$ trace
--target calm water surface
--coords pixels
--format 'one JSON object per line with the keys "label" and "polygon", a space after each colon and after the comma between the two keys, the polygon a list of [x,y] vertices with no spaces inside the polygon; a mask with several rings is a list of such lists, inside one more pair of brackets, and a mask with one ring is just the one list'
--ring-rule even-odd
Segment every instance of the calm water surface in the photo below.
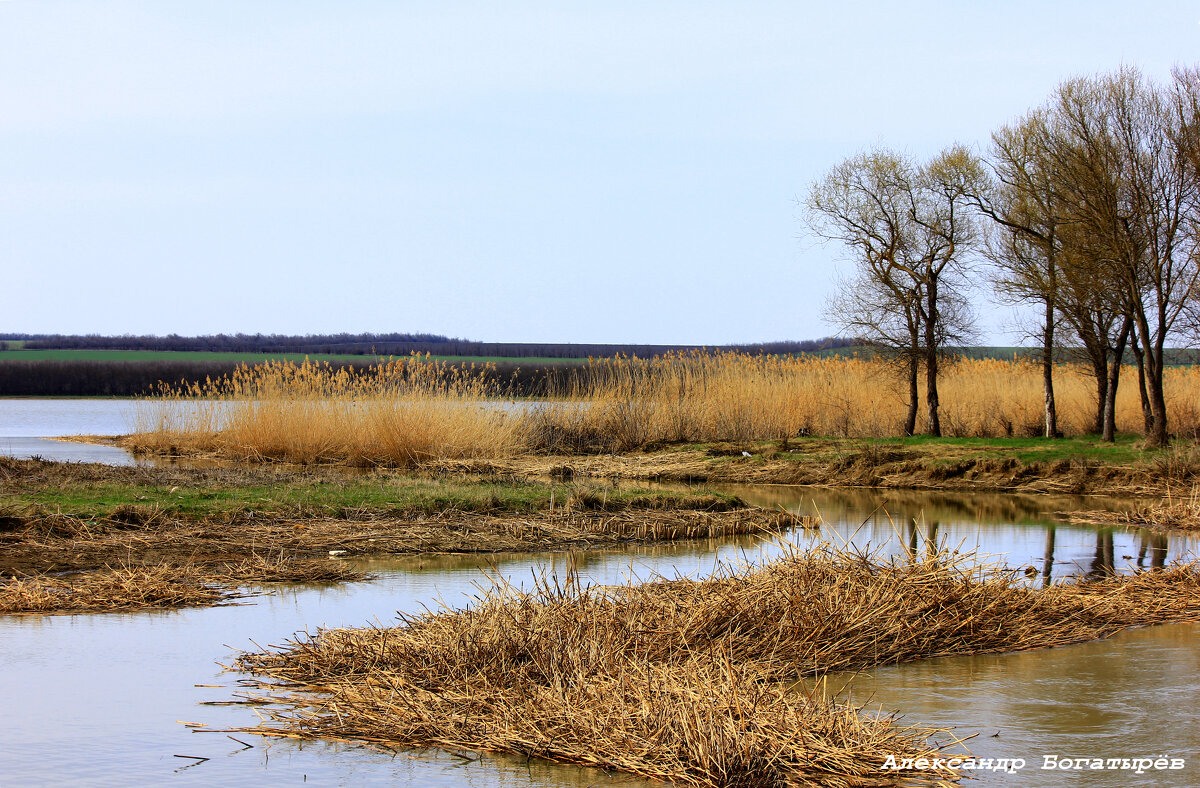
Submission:
{"label": "calm water surface", "polygon": [[[661,574],[703,577],[721,561],[764,561],[781,548],[755,538],[568,556],[426,557],[367,561],[377,580],[330,588],[289,586],[243,605],[162,613],[48,617],[0,617],[0,693],[6,714],[0,726],[0,786],[238,785],[629,786],[650,784],[589,770],[491,757],[473,762],[445,753],[386,754],[350,745],[289,743],[238,735],[251,749],[218,733],[196,733],[184,721],[216,729],[254,724],[255,716],[245,707],[204,704],[232,699],[239,675],[221,672],[239,650],[277,644],[307,629],[391,622],[396,612],[466,604],[491,572],[527,585],[537,572],[577,570],[587,582],[614,583]],[[1043,651],[933,660],[831,678],[826,687],[906,716],[907,721],[954,728],[971,752],[984,757],[1024,758],[1030,765],[1016,775],[982,775],[978,784],[1024,786],[1200,785],[1200,626],[1174,625],[1126,632],[1111,640]],[[1200,552],[1194,536],[1055,524],[1053,511],[1100,507],[1104,502],[1063,498],[741,487],[734,490],[752,502],[823,515],[827,523],[818,531],[796,531],[786,536],[799,547],[817,540],[846,541],[901,557],[940,544],[978,550],[1025,572],[1032,584],[1063,576],[1153,567]],[[1045,755],[1072,757],[1187,757],[1185,771],[1137,776],[1120,772],[1065,773],[1039,770]],[[56,403],[39,411],[64,420],[61,434],[125,432]],[[0,400],[0,441],[17,438],[13,412],[27,413],[25,424],[47,424],[9,402]],[[112,419],[127,402],[57,400]]]}
{"label": "calm water surface", "polygon": [[80,462],[99,462],[116,465],[134,464],[134,459],[127,451],[113,447],[52,440],[47,438],[88,434],[97,435],[129,434],[135,425],[137,402],[130,400],[77,399],[0,399],[0,454],[25,459],[39,457],[50,460]]}

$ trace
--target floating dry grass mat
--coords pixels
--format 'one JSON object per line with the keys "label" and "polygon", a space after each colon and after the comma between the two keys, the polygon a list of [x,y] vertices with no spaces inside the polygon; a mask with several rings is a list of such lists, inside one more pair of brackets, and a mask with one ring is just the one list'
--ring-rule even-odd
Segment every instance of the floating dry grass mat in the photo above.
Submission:
{"label": "floating dry grass mat", "polygon": [[236,594],[195,567],[163,565],[150,567],[107,568],[94,571],[64,575],[39,575],[27,578],[13,578],[0,584],[0,614],[111,612],[152,608],[170,608],[217,604],[228,600]]}
{"label": "floating dry grass mat", "polygon": [[249,595],[236,587],[241,583],[304,582],[342,582],[364,578],[364,574],[335,561],[295,560],[282,557],[253,556],[247,559],[216,565],[165,563],[143,566],[105,567],[97,570],[50,575],[46,574],[0,580],[0,614],[47,614],[116,612],[159,608],[163,609],[221,604]]}
{"label": "floating dry grass mat", "polygon": [[1168,493],[1161,501],[1150,503],[1140,504],[1130,511],[1080,511],[1067,513],[1068,519],[1075,522],[1106,523],[1147,527],[1160,529],[1193,530],[1200,530],[1200,486],[1194,486],[1189,494],[1178,496]]}
{"label": "floating dry grass mat", "polygon": [[660,579],[640,585],[584,588],[575,581],[544,580],[531,593],[498,584],[468,608],[404,617],[398,627],[326,630],[271,652],[242,655],[237,667],[260,676],[269,698],[282,705],[256,730],[263,734],[386,742],[397,746],[450,746],[500,751],[616,769],[685,784],[711,786],[853,785],[889,783],[892,778],[937,782],[954,776],[945,772],[882,773],[886,758],[929,756],[928,730],[901,727],[891,718],[864,715],[861,709],[793,693],[787,683],[798,676],[934,657],[1055,646],[1103,637],[1126,627],[1200,617],[1200,568],[1195,564],[1098,582],[1036,590],[1021,585],[1013,574],[978,564],[973,555],[942,553],[908,564],[826,546],[810,552],[790,551],[762,567],[726,568],[708,580]]}

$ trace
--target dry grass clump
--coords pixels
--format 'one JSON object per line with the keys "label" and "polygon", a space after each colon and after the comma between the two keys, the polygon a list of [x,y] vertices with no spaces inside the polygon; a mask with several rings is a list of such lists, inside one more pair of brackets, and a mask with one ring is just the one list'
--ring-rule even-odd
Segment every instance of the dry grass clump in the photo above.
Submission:
{"label": "dry grass clump", "polygon": [[[457,366],[415,357],[362,369],[335,369],[325,363],[268,362],[254,367],[240,367],[232,376],[181,389],[165,388],[152,407],[141,409],[136,433],[127,444],[136,451],[208,453],[244,460],[271,460],[306,463],[325,462],[409,467],[426,460],[504,456],[517,446],[518,423],[502,408],[486,401],[500,393],[483,368]],[[183,407],[187,400],[202,400],[204,407]]]}
{"label": "dry grass clump", "polygon": [[529,593],[502,584],[481,595],[471,608],[404,617],[397,627],[327,630],[273,652],[243,655],[237,667],[261,675],[272,699],[281,704],[258,731],[278,735],[366,740],[404,746],[451,746],[508,752],[618,769],[693,786],[856,785],[891,777],[950,778],[947,773],[896,775],[879,772],[884,759],[928,755],[927,731],[899,728],[892,719],[864,716],[861,710],[789,691],[787,682],[799,676],[934,657],[1054,646],[1102,637],[1129,626],[1200,617],[1200,565],[1037,591],[1021,585],[1013,574],[978,565],[971,556],[942,552],[907,564],[826,546],[813,552],[790,551],[775,562],[756,568],[726,568],[707,581],[662,579],[639,585],[598,588],[546,579]]}
{"label": "dry grass clump", "polygon": [[1094,523],[1099,522],[1163,529],[1186,530],[1200,530],[1200,486],[1193,486],[1190,493],[1180,496],[1175,496],[1169,492],[1161,501],[1137,504],[1132,510],[1115,512],[1105,511],[1081,511],[1069,513],[1069,517],[1074,521]]}

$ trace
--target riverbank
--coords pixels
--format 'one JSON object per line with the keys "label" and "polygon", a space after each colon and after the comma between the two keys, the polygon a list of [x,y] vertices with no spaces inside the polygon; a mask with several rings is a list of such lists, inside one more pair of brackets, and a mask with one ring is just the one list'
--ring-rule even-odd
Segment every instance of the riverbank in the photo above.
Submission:
{"label": "riverbank", "polygon": [[[142,582],[125,584],[131,607],[143,587],[177,573],[181,588],[227,587],[236,583],[354,579],[358,575],[336,566],[338,558],[400,554],[586,550],[623,545],[775,532],[804,523],[807,518],[751,507],[732,496],[612,489],[544,482],[423,478],[387,472],[351,475],[329,467],[300,470],[271,467],[198,469],[117,467],[0,458],[0,577],[8,578],[0,592],[14,599],[63,598],[62,588],[101,583],[99,572],[142,572]],[[0,601],[0,612],[38,612],[53,609],[44,605]],[[95,593],[97,610],[119,609],[113,593]],[[61,609],[85,610],[88,594],[76,594]],[[178,604],[157,593],[147,593],[145,606]],[[212,603],[228,597],[197,592],[196,603]]]}
{"label": "riverbank", "polygon": [[[1144,449],[1138,436],[1123,435],[1113,444],[1089,436],[1049,440],[1037,438],[932,438],[925,436],[883,439],[806,437],[783,441],[653,444],[637,450],[613,453],[565,453],[521,452],[498,458],[440,459],[421,461],[415,469],[425,473],[531,479],[591,479],[728,484],[778,484],[832,487],[1037,493],[1155,498],[1200,481],[1200,444],[1181,440],[1168,449]],[[220,460],[221,455],[171,449],[149,452],[140,436],[80,436],[78,440],[119,446],[151,456]]]}
{"label": "riverbank", "polygon": [[920,437],[870,440],[808,437],[786,442],[761,442],[661,445],[641,451],[612,454],[521,455],[497,460],[441,461],[424,465],[444,472],[485,473],[523,477],[589,478],[731,484],[780,484],[831,487],[1004,492],[1156,498],[1200,479],[1200,448],[1188,441],[1166,450],[1144,451],[1134,436],[1124,436],[1113,445],[1088,437],[1055,440],[988,438],[934,438]]}

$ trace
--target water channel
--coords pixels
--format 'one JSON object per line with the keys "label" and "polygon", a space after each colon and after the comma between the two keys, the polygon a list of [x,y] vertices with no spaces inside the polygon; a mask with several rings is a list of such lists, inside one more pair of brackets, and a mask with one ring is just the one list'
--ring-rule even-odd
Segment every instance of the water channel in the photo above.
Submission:
{"label": "water channel", "polygon": [[[763,561],[782,548],[766,540],[741,538],[577,555],[438,556],[367,560],[375,580],[334,587],[279,586],[240,605],[154,613],[41,617],[0,617],[0,697],[8,714],[0,730],[0,786],[229,785],[633,786],[650,784],[602,772],[501,757],[473,760],[445,752],[386,753],[346,744],[305,744],[201,731],[251,725],[256,719],[246,706],[213,705],[233,699],[239,676],[221,670],[239,650],[281,643],[295,633],[325,627],[390,623],[396,612],[465,604],[490,572],[527,585],[536,572],[577,570],[587,582],[613,583],[659,575],[703,577],[721,561]],[[1023,653],[937,659],[829,679],[828,686],[882,711],[903,713],[907,721],[954,728],[967,750],[981,757],[1023,758],[1028,764],[1018,774],[979,774],[982,785],[1107,786],[1200,785],[1200,626],[1174,625],[1128,631],[1108,641]],[[900,555],[936,542],[984,553],[1026,572],[1031,583],[1106,570],[1133,571],[1200,554],[1200,541],[1189,535],[1063,525],[1053,512],[1114,503],[1043,497],[740,487],[733,490],[754,503],[822,514],[826,522],[819,532],[797,530],[786,537],[800,547],[818,539],[845,541]],[[125,431],[128,427],[103,428],[94,413],[108,419],[125,404],[93,400],[56,400],[41,411],[72,420],[66,427],[27,416],[39,400],[0,401],[0,453],[6,439]],[[1052,755],[1075,758],[1187,757],[1184,770],[1146,773],[1042,770],[1043,758]],[[25,421],[17,427],[9,409],[14,401]],[[88,403],[75,412],[61,402]]]}

